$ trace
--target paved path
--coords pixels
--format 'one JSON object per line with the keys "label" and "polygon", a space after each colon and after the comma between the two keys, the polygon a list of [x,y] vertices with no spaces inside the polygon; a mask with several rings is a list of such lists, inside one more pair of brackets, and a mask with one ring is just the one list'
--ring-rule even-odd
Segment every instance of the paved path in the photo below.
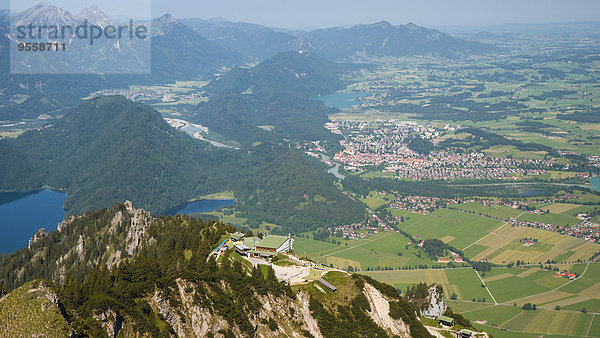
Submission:
{"label": "paved path", "polygon": [[477,270],[475,270],[476,273],[483,285],[485,285],[485,287],[488,292],[488,293],[491,297],[494,302],[494,304],[498,304],[491,292],[487,286],[487,285],[483,280],[479,274]]}

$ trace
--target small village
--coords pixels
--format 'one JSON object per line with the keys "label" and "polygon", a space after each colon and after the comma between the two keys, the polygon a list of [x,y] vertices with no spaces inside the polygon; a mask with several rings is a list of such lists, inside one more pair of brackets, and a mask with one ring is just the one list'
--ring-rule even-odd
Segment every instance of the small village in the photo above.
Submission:
{"label": "small village", "polygon": [[564,226],[534,221],[525,221],[516,219],[511,217],[507,221],[514,227],[523,226],[541,229],[556,232],[560,234],[582,239],[594,243],[600,243],[600,225],[586,220],[584,220],[572,226]]}
{"label": "small village", "polygon": [[[527,159],[517,160],[509,158],[499,158],[491,157],[479,152],[456,153],[443,150],[437,150],[425,155],[410,149],[408,143],[416,137],[429,141],[434,145],[439,144],[443,137],[448,131],[455,130],[452,126],[446,125],[442,128],[436,128],[431,124],[420,124],[408,121],[380,120],[374,122],[339,121],[327,123],[324,127],[333,133],[342,135],[346,138],[339,143],[345,148],[334,156],[334,160],[343,164],[345,170],[353,172],[361,172],[365,167],[374,166],[386,166],[380,173],[385,177],[392,177],[416,181],[425,180],[456,180],[463,179],[486,180],[513,180],[527,178],[534,178],[548,173],[548,170],[557,170],[564,169],[564,165],[558,165],[554,159]],[[589,173],[576,173],[575,176],[583,178],[589,177]]]}

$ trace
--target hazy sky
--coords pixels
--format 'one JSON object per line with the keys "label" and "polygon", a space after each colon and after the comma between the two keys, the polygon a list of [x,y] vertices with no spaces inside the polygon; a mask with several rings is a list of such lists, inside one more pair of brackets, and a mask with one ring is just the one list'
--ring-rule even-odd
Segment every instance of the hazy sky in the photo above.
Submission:
{"label": "hazy sky", "polygon": [[[151,8],[153,18],[169,12],[177,18],[202,18],[223,17],[232,21],[244,21],[271,26],[290,28],[298,28],[314,26],[323,27],[361,23],[370,23],[386,20],[394,24],[404,24],[410,22],[425,26],[464,25],[488,25],[506,23],[539,23],[581,21],[600,21],[600,0],[401,0],[371,0],[367,1],[345,0],[163,0],[45,0],[46,3],[53,4],[76,13],[90,4],[98,3],[101,9],[111,16],[147,16]],[[41,2],[32,0],[13,0],[11,9],[22,10]],[[8,7],[8,0],[0,0],[0,4],[5,3],[4,9]]]}

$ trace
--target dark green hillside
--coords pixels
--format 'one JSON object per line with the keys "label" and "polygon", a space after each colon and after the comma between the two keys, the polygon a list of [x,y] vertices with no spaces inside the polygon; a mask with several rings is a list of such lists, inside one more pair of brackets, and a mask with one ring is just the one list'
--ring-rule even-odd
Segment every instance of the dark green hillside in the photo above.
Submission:
{"label": "dark green hillside", "polygon": [[319,162],[294,151],[287,151],[282,155],[276,157],[259,168],[250,182],[236,191],[240,201],[239,209],[252,225],[258,225],[263,221],[285,226],[285,230],[300,232],[321,226],[328,226],[336,224],[348,224],[364,218],[364,205],[343,194],[333,183],[334,177],[330,175],[322,175],[325,170],[325,166]]}
{"label": "dark green hillside", "polygon": [[236,141],[246,147],[250,147],[257,142],[276,142],[277,138],[272,134],[265,130],[259,128],[262,124],[257,120],[253,113],[255,110],[255,102],[248,96],[236,94],[223,94],[201,106],[195,118],[195,122],[199,123],[218,133]]}
{"label": "dark green hillside", "polygon": [[[160,214],[177,207],[198,196],[228,190],[235,191],[239,204],[253,221],[264,220],[275,222],[293,231],[292,226],[307,227],[317,223],[334,225],[338,222],[348,222],[356,220],[363,205],[349,199],[334,187],[331,177],[317,160],[307,158],[299,152],[287,149],[280,137],[302,132],[301,127],[291,131],[279,130],[286,125],[273,118],[276,129],[270,132],[258,128],[259,123],[252,119],[259,110],[252,103],[247,104],[244,99],[224,101],[227,109],[215,112],[215,121],[225,121],[223,128],[229,126],[226,135],[240,135],[249,142],[265,142],[252,148],[252,152],[208,148],[208,144],[194,139],[170,127],[156,111],[145,105],[129,101],[122,97],[116,96],[92,99],[73,109],[62,119],[49,128],[27,132],[15,139],[0,140],[0,190],[15,191],[30,191],[48,187],[66,189],[68,196],[65,203],[68,215],[80,214],[85,211],[104,207],[126,200],[130,200],[155,214]],[[304,208],[298,208],[298,195],[324,196],[329,201],[327,205],[317,201]],[[259,177],[268,178],[269,185],[256,199],[250,192],[262,185]],[[324,115],[318,118],[307,115],[303,123],[309,123],[314,117],[312,128],[321,123]],[[295,189],[287,187],[288,181],[280,181],[280,177],[289,177]],[[359,210],[358,214],[346,210]],[[321,216],[319,223],[314,220]]]}
{"label": "dark green hillside", "polygon": [[283,92],[302,97],[306,97],[318,94],[330,93],[345,87],[344,83],[339,78],[339,74],[344,71],[342,65],[329,61],[309,52],[287,52],[280,53],[250,69],[237,68],[214,80],[206,86],[207,91],[216,94],[227,92],[241,93],[249,89],[255,94],[260,96],[276,91]]}
{"label": "dark green hillside", "polygon": [[107,97],[90,100],[72,110],[54,125],[41,131],[30,131],[16,139],[0,141],[0,151],[3,159],[0,165],[0,185],[1,189],[22,191],[39,189],[43,187],[66,188],[69,196],[65,202],[68,213],[72,214],[109,205],[129,198],[155,212],[168,209],[185,201],[198,191],[198,185],[189,182],[202,182],[203,166],[197,156],[203,151],[202,144],[171,128],[156,111],[146,106],[131,102],[122,97]]}
{"label": "dark green hillside", "polygon": [[[320,101],[310,100],[283,93],[273,93],[265,96],[251,96],[236,94],[224,94],[216,97],[205,105],[201,106],[196,116],[196,121],[205,126],[246,146],[250,146],[256,142],[279,142],[283,139],[305,141],[322,140],[336,148],[341,137],[330,132],[323,128],[323,124],[328,121],[328,115],[338,110],[334,108],[328,108]],[[268,131],[259,126],[270,126]]]}

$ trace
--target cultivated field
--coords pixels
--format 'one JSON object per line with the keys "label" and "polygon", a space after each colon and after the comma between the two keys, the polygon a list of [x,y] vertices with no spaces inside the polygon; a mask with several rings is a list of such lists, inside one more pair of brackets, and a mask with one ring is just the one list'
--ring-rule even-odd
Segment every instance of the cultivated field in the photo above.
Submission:
{"label": "cultivated field", "polygon": [[420,239],[442,238],[446,236],[451,236],[455,238],[448,243],[460,249],[473,243],[502,225],[500,221],[477,215],[468,214],[463,212],[444,209],[439,209],[424,218],[412,221],[412,220],[399,225],[403,230]]}
{"label": "cultivated field", "polygon": [[[509,224],[500,229],[465,250],[465,254],[472,259],[477,260],[484,258],[493,263],[505,264],[519,260],[523,262],[537,263],[540,262],[544,263],[548,260],[555,260],[558,262],[575,262],[579,260],[587,261],[595,252],[600,251],[600,245],[595,244],[579,239],[540,229],[525,227],[513,227]],[[532,246],[523,246],[519,239],[524,238],[533,238],[538,239],[538,243]]]}
{"label": "cultivated field", "polygon": [[489,295],[484,288],[481,287],[481,282],[473,269],[467,268],[461,268],[459,269],[431,269],[417,270],[360,272],[374,278],[392,285],[400,289],[404,292],[406,288],[416,284],[425,282],[429,284],[434,283],[441,285],[447,298],[456,293],[459,300],[482,300],[491,301]]}
{"label": "cultivated field", "polygon": [[405,266],[412,266],[427,265],[431,266],[434,262],[424,255],[422,251],[414,249],[414,246],[407,246],[409,239],[399,233],[393,232],[383,232],[371,236],[367,239],[355,240],[345,240],[339,237],[335,240],[341,244],[335,244],[299,237],[295,238],[294,249],[297,255],[306,257],[312,260],[337,268],[346,268],[350,265],[354,270],[381,269],[399,269]]}

